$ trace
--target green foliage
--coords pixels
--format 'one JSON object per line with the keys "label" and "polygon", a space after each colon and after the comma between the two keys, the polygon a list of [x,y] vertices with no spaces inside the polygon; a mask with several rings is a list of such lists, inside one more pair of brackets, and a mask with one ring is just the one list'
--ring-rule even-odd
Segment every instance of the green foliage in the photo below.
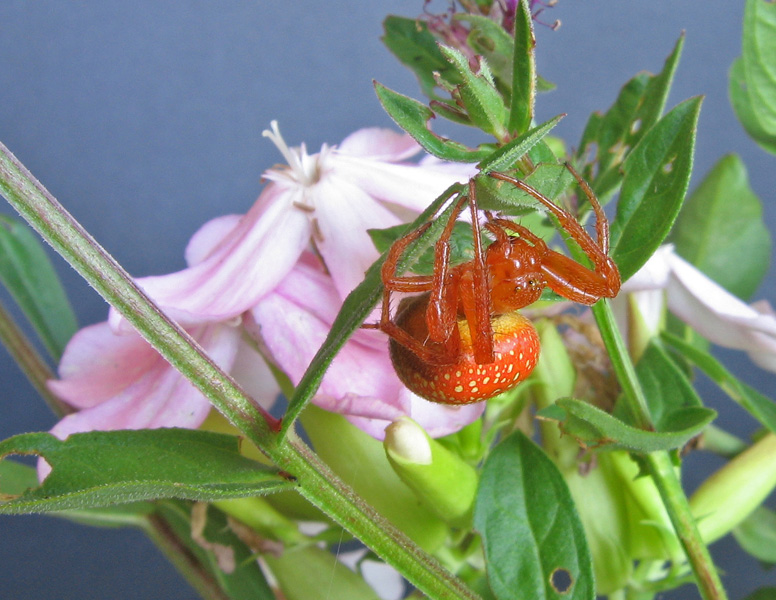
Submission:
{"label": "green foliage", "polygon": [[675,246],[678,253],[733,294],[746,299],[753,294],[767,272],[771,251],[771,237],[763,222],[762,204],[749,186],[746,169],[740,158],[735,155],[727,155],[720,160],[684,204],[669,239]]}
{"label": "green foliage", "polygon": [[766,0],[747,0],[744,17],[742,56],[733,63],[730,72],[729,91],[732,105],[739,120],[747,132],[762,148],[771,153],[776,154],[776,5]]}
{"label": "green foliage", "polygon": [[[208,578],[218,586],[218,592],[231,600],[277,600],[269,586],[255,556],[255,550],[247,546],[238,536],[233,527],[227,520],[226,515],[211,505],[194,505],[180,501],[165,501],[158,504],[158,517],[165,527],[175,534],[177,542],[184,546],[183,550],[198,566],[206,571]],[[201,590],[204,597],[222,597],[213,595],[212,590]],[[195,586],[198,582],[192,581]]]}
{"label": "green foliage", "polygon": [[776,403],[750,386],[740,381],[731,373],[713,356],[709,352],[670,333],[664,332],[661,337],[667,343],[680,353],[682,357],[694,364],[722,389],[733,400],[739,404],[765,427],[776,434]]}
{"label": "green foliage", "polygon": [[72,435],[63,441],[47,433],[21,434],[0,442],[0,458],[13,454],[42,456],[53,469],[40,486],[29,489],[20,495],[14,494],[0,504],[0,513],[13,514],[96,507],[147,499],[172,498],[207,500],[263,494],[290,488],[293,484],[273,469],[242,456],[238,448],[238,438],[221,434],[181,429],[100,432],[96,431]]}
{"label": "green foliage", "polygon": [[683,34],[666,60],[662,71],[656,75],[641,72],[624,85],[612,107],[604,114],[596,113],[592,114],[584,130],[577,155],[579,161],[596,161],[595,177],[592,167],[584,169],[583,174],[603,204],[619,186],[622,180],[622,163],[646,133],[655,125],[662,115],[681,54],[684,42]]}
{"label": "green foliage", "polygon": [[611,254],[619,268],[624,282],[643,265],[665,239],[679,212],[688,186],[692,167],[695,137],[701,102],[699,97],[682,102],[654,125],[640,140],[623,163],[625,173],[615,219],[611,227]]}
{"label": "green foliage", "polygon": [[454,69],[442,54],[434,37],[430,32],[426,23],[418,19],[412,19],[395,16],[388,16],[384,22],[384,34],[382,40],[391,52],[406,66],[411,69],[418,79],[423,93],[432,98],[438,98],[433,89],[437,86],[434,73],[438,73],[441,78],[452,83],[458,83],[458,78]]}
{"label": "green foliage", "polygon": [[76,318],[56,273],[38,237],[33,234],[26,225],[0,214],[0,282],[5,285],[23,311],[38,334],[50,355],[56,359],[60,357],[66,344],[77,328]]}
{"label": "green foliage", "polygon": [[517,431],[496,446],[484,465],[475,510],[475,527],[482,537],[487,560],[488,578],[492,590],[497,600],[542,599],[593,600],[595,593],[591,560],[583,529],[569,491],[557,467],[549,457],[525,435]]}
{"label": "green foliage", "polygon": [[513,65],[511,101],[508,125],[508,130],[513,133],[521,133],[528,129],[533,119],[536,87],[535,42],[532,15],[527,0],[521,0],[517,3],[515,19]]}
{"label": "green foliage", "polygon": [[734,537],[743,549],[761,562],[770,565],[776,565],[776,512],[764,506],[758,508],[733,530]]}

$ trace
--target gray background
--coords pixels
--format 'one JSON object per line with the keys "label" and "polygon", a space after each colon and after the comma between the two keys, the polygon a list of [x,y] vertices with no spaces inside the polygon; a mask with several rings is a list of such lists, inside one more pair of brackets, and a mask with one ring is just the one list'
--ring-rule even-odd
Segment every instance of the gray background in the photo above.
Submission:
{"label": "gray background", "polygon": [[[141,275],[169,272],[183,267],[182,252],[187,240],[200,224],[216,215],[247,210],[260,191],[259,175],[281,158],[260,132],[275,118],[289,144],[305,141],[311,150],[338,141],[360,126],[390,125],[373,94],[371,79],[418,97],[413,77],[402,69],[380,43],[381,21],[388,12],[414,16],[422,2],[202,2],[158,3],[150,0],[85,2],[3,0],[0,9],[0,139],[131,273]],[[743,3],[718,0],[632,2],[561,0],[557,7],[544,13],[544,21],[563,20],[559,32],[537,26],[539,73],[559,85],[557,91],[540,97],[537,109],[539,122],[564,111],[568,115],[556,130],[572,143],[578,140],[590,111],[609,108],[620,86],[639,70],[658,71],[681,31],[688,35],[670,105],[694,95],[706,94],[698,135],[694,184],[725,152],[739,152],[750,169],[752,186],[763,200],[771,231],[776,223],[774,159],[750,142],[735,120],[727,99],[727,69],[739,52]],[[45,517],[0,517],[0,598],[194,598],[194,594],[141,535],[130,531],[97,531]],[[4,352],[0,349],[0,439],[16,433],[48,429],[55,421]],[[744,572],[735,543],[727,539],[713,546],[733,600],[776,578],[748,562]],[[82,325],[104,320],[108,306],[57,257],[56,262]],[[707,384],[702,387],[708,401],[740,436],[752,430],[752,421]],[[718,353],[742,377],[768,393],[776,380],[733,351]],[[717,463],[693,455],[686,461],[685,480],[692,487]],[[773,269],[756,297],[775,298]],[[686,588],[665,598],[695,598],[695,593]]]}

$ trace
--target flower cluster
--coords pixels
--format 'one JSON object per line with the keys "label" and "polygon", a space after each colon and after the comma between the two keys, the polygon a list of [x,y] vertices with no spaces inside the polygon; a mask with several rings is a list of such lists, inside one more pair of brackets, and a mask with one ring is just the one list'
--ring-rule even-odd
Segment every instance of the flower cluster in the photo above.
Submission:
{"label": "flower cluster", "polygon": [[[186,250],[187,268],[175,273],[138,279],[138,284],[263,406],[271,406],[279,391],[264,360],[272,361],[296,384],[328,332],[345,296],[362,280],[365,270],[379,257],[366,230],[394,226],[423,209],[453,182],[469,179],[467,170],[427,158],[419,163],[404,162],[420,150],[411,137],[380,129],[362,129],[334,147],[324,146],[318,154],[307,154],[305,147],[288,148],[274,122],[266,134],[280,150],[288,164],[268,170],[263,176],[268,182],[254,206],[243,216],[227,215],[206,223],[192,238]],[[79,411],[65,417],[51,430],[61,438],[78,431],[165,427],[199,427],[211,409],[206,399],[180,374],[172,368],[113,310],[107,322],[82,329],[68,345],[60,367],[60,380],[50,382],[52,391]],[[402,416],[411,416],[435,436],[451,433],[479,417],[483,407],[454,408],[428,403],[403,387],[391,368],[385,337],[375,332],[359,331],[335,360],[313,402],[328,410],[338,412],[376,438],[383,438],[385,426]]]}

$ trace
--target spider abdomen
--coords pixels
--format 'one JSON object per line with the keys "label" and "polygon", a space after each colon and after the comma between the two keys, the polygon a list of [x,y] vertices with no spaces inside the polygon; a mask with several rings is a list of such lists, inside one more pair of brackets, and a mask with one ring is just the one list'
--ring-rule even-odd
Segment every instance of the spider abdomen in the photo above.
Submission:
{"label": "spider abdomen", "polygon": [[[483,401],[512,388],[526,378],[532,371],[538,359],[540,345],[537,333],[529,320],[516,311],[492,317],[491,324],[493,334],[495,363],[479,364],[475,362],[468,322],[464,319],[458,319],[458,330],[460,337],[460,346],[457,358],[448,364],[436,364],[423,360],[403,345],[392,339],[390,345],[391,360],[399,378],[414,393],[433,402],[456,405],[468,404]],[[425,310],[427,302],[420,300],[406,306],[397,317],[397,325],[416,339],[426,341]]]}

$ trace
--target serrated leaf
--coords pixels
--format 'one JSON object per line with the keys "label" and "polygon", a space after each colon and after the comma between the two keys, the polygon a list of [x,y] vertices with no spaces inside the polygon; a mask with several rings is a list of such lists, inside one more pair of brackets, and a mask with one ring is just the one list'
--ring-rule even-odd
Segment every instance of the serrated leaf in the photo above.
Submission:
{"label": "serrated leaf", "polygon": [[776,403],[771,399],[761,394],[755,389],[740,381],[721,364],[718,360],[705,350],[683,340],[675,335],[664,332],[660,338],[674,348],[684,357],[700,369],[735,401],[746,410],[764,426],[776,434]]}
{"label": "serrated leaf", "polygon": [[39,239],[23,224],[0,214],[0,281],[5,285],[40,337],[49,354],[55,359],[59,359],[67,343],[77,328],[76,319],[60,281]]}
{"label": "serrated leaf", "polygon": [[511,102],[509,115],[508,128],[511,133],[521,133],[528,129],[533,119],[536,88],[535,42],[533,27],[533,17],[527,0],[521,0],[517,3],[515,17],[513,68]]}
{"label": "serrated leaf", "polygon": [[598,164],[596,176],[592,179],[589,172],[584,172],[602,203],[616,190],[622,179],[621,164],[629,152],[661,117],[681,54],[685,35],[681,35],[659,74],[653,75],[646,73],[640,73],[626,83],[621,90],[614,104],[603,116],[595,112],[590,118],[583,134],[577,158],[582,159],[591,146],[595,145]]}
{"label": "serrated leaf", "polygon": [[473,125],[484,132],[494,135],[498,140],[506,137],[506,126],[508,113],[501,96],[497,90],[487,63],[484,59],[480,59],[478,72],[474,72],[471,67],[468,58],[459,51],[453,48],[445,46],[440,46],[440,50],[457,71],[462,81],[455,89],[456,95]]}
{"label": "serrated leaf", "polygon": [[768,270],[771,248],[770,234],[764,224],[762,206],[760,201],[749,186],[746,168],[737,155],[727,155],[720,160],[686,201],[677,219],[670,237],[680,255],[736,296],[746,299],[754,293]]}
{"label": "serrated leaf", "polygon": [[543,419],[557,421],[562,432],[573,437],[582,446],[587,448],[613,450],[617,449],[643,453],[680,448],[697,435],[717,416],[715,411],[701,407],[690,407],[672,412],[671,426],[676,429],[658,432],[647,431],[630,426],[619,419],[581,400],[570,398],[560,399],[553,405],[538,412],[537,416]]}
{"label": "serrated leaf", "polygon": [[482,159],[478,166],[481,172],[485,174],[492,171],[507,170],[512,168],[516,162],[538,144],[558,123],[566,114],[561,114],[519,136]]}
{"label": "serrated leaf", "polygon": [[638,452],[649,452],[680,448],[704,429],[716,416],[716,412],[703,406],[688,379],[658,344],[653,341],[645,350],[636,368],[636,373],[645,395],[655,431],[647,431],[632,426],[619,418],[617,408],[614,415],[605,412],[583,401],[571,398],[558,400],[555,405],[548,407],[536,414],[541,418],[557,421],[562,431],[576,439],[586,447],[613,449],[622,449]]}
{"label": "serrated leaf", "polygon": [[0,513],[11,514],[87,508],[156,498],[181,498],[199,500],[248,496],[289,489],[294,485],[273,469],[242,456],[239,452],[239,437],[182,429],[158,429],[150,430],[75,433],[63,441],[46,432],[17,435],[0,443],[0,458],[12,454],[42,456],[53,469],[41,485],[0,503]]}
{"label": "serrated leaf", "polygon": [[[367,270],[364,280],[346,298],[338,314],[326,339],[316,354],[296,388],[283,419],[281,433],[286,433],[304,408],[310,401],[319,387],[328,366],[351,335],[358,329],[381,298],[383,288],[380,269],[385,259],[385,253]],[[432,225],[427,232],[408,249],[398,268],[403,271],[411,267],[420,255],[437,239],[445,221],[443,213]],[[454,184],[430,204],[413,223],[408,226],[408,230],[417,228],[433,217],[445,202],[462,191],[464,186],[460,184]]]}
{"label": "serrated leaf", "polygon": [[619,268],[624,282],[643,265],[667,236],[681,208],[689,182],[693,160],[695,136],[702,98],[693,98],[679,104],[647,132],[630,154],[624,164],[625,173],[616,216],[611,228],[611,254]]}
{"label": "serrated leaf", "polygon": [[729,93],[731,104],[737,117],[750,137],[764,149],[772,154],[776,154],[776,135],[767,131],[760,121],[754,108],[753,103],[745,77],[743,59],[737,58],[732,65],[729,74]]}
{"label": "serrated leaf", "polygon": [[459,83],[460,79],[456,72],[440,51],[436,40],[429,30],[427,23],[421,20],[394,16],[388,16],[383,23],[384,33],[382,40],[388,48],[403,64],[411,69],[418,78],[423,93],[432,98],[438,98],[434,91],[437,84],[433,73],[438,73],[444,80],[453,84]]}
{"label": "serrated leaf", "polygon": [[776,512],[764,506],[760,506],[733,530],[733,535],[741,547],[748,553],[761,562],[772,565],[776,564]]}
{"label": "serrated leaf", "polygon": [[520,431],[516,431],[496,446],[483,466],[474,519],[475,527],[483,537],[490,586],[497,600],[550,600],[594,600],[595,594],[591,559],[583,528],[569,491],[557,467],[544,452]]}
{"label": "serrated leaf", "polygon": [[459,162],[478,162],[491,154],[492,149],[484,148],[476,150],[459,143],[437,135],[428,128],[428,121],[436,116],[432,110],[418,101],[391,90],[375,81],[375,89],[378,97],[383,107],[389,115],[398,125],[418,142],[427,152],[444,160]]}

